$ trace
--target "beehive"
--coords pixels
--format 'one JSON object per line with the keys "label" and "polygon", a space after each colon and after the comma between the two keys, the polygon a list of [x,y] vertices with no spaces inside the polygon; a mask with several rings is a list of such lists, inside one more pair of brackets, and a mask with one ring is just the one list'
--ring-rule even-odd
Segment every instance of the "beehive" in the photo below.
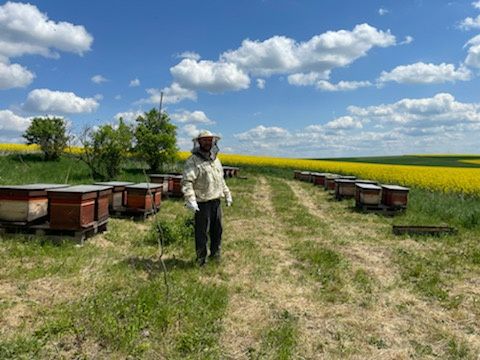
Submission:
{"label": "beehive", "polygon": [[382,189],[382,204],[383,204],[389,207],[398,208],[407,208],[409,188],[404,187],[396,185],[381,185]]}
{"label": "beehive", "polygon": [[325,181],[325,177],[332,174],[328,173],[314,173],[313,176],[313,184],[316,185],[324,187]]}
{"label": "beehive", "polygon": [[303,181],[310,182],[311,180],[311,173],[306,171],[302,171],[301,173],[300,171],[300,180]]}
{"label": "beehive", "polygon": [[183,195],[181,182],[184,176],[180,175],[174,175],[170,177],[169,182],[169,194],[173,197],[182,197]]}
{"label": "beehive", "polygon": [[382,200],[381,195],[382,188],[379,186],[371,184],[364,184],[358,183],[354,186],[356,186],[355,198],[357,207],[360,207],[364,205],[371,206],[379,206]]}
{"label": "beehive", "polygon": [[238,175],[239,168],[237,167],[227,166],[223,166],[224,176],[225,177],[234,177]]}
{"label": "beehive", "polygon": [[65,184],[28,184],[26,185],[0,186],[0,221],[17,222],[30,222],[42,219],[48,217],[48,204],[47,189],[60,188],[70,186]]}
{"label": "beehive", "polygon": [[131,182],[112,181],[110,182],[98,182],[94,185],[112,186],[112,191],[109,197],[109,208],[114,211],[119,211],[123,210],[126,205],[127,199],[127,195],[126,186],[132,185],[135,183]]}
{"label": "beehive", "polygon": [[[127,210],[131,212],[148,212],[153,210],[153,204],[155,205],[155,209],[159,207],[161,202],[162,184],[148,183],[140,183],[138,184],[130,185],[126,187],[127,193]],[[152,199],[154,200],[152,203]]]}
{"label": "beehive", "polygon": [[300,180],[300,175],[301,171],[299,170],[294,170],[294,179],[299,180]]}
{"label": "beehive", "polygon": [[149,174],[150,179],[152,183],[161,184],[163,185],[162,190],[162,194],[167,194],[169,190],[169,186],[170,178],[174,175],[170,174]]}
{"label": "beehive", "polygon": [[355,197],[355,191],[356,187],[355,184],[356,184],[355,180],[339,178],[334,180],[335,184],[335,196],[338,198],[351,198]]}
{"label": "beehive", "polygon": [[78,185],[62,188],[47,190],[50,208],[50,228],[55,229],[75,230],[85,228],[93,225],[97,221],[102,221],[108,219],[109,214],[108,209],[109,197],[113,188],[109,186],[91,185]]}
{"label": "beehive", "polygon": [[326,176],[325,175],[324,185],[324,189],[334,191],[335,189],[335,179],[339,178],[339,175],[335,174],[330,174]]}

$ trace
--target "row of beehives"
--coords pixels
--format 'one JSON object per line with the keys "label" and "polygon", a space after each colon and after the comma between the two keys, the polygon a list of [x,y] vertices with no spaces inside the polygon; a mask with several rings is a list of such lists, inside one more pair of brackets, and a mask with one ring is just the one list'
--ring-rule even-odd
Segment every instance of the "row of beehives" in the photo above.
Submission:
{"label": "row of beehives", "polygon": [[112,182],[71,186],[63,184],[35,184],[4,186],[0,186],[0,223],[2,227],[37,225],[41,222],[47,224],[49,229],[68,230],[80,230],[87,229],[102,223],[106,223],[111,212],[123,212],[127,214],[147,214],[160,205],[163,185],[150,183]]}
{"label": "row of beehives", "polygon": [[337,199],[354,198],[356,207],[361,209],[370,210],[402,210],[407,208],[409,189],[403,186],[379,184],[377,181],[358,179],[354,176],[344,176],[337,174],[300,171],[296,170],[294,173],[294,178],[303,181],[309,182],[322,187],[326,190],[333,191]]}

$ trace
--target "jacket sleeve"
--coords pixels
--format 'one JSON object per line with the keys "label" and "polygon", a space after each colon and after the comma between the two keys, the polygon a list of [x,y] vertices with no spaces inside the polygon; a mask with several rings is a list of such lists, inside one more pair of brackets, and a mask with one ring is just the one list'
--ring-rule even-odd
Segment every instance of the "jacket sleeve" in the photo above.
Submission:
{"label": "jacket sleeve", "polygon": [[[231,193],[227,185],[226,184],[224,176],[222,176],[222,189],[223,195],[227,198],[231,197]],[[220,162],[221,175],[222,174],[224,174],[223,167]]]}
{"label": "jacket sleeve", "polygon": [[194,192],[193,185],[194,181],[198,178],[198,170],[192,158],[189,158],[186,162],[184,168],[182,180],[182,190],[186,202],[196,201],[195,190]]}

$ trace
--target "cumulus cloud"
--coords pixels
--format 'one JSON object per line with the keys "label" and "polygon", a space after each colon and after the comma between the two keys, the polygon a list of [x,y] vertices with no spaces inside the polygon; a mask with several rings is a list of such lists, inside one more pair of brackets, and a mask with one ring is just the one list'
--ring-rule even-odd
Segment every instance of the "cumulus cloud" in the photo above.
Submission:
{"label": "cumulus cloud", "polygon": [[96,84],[100,84],[104,82],[106,82],[109,80],[107,79],[101,75],[96,75],[91,78],[91,81]]}
{"label": "cumulus cloud", "polygon": [[313,72],[308,73],[303,73],[293,74],[288,76],[288,81],[291,85],[300,86],[314,86],[319,90],[332,92],[339,91],[349,91],[357,89],[363,87],[367,87],[373,85],[368,81],[341,81],[336,84],[330,82],[324,79],[328,79],[328,74],[321,74]]}
{"label": "cumulus cloud", "polygon": [[266,80],[264,79],[258,78],[257,80],[256,78],[257,87],[262,90],[265,88]]}
{"label": "cumulus cloud", "polygon": [[476,29],[480,28],[480,15],[475,18],[469,17],[468,17],[461,21],[458,26],[460,29],[465,30],[467,31],[472,29]]}
{"label": "cumulus cloud", "polygon": [[430,98],[411,99],[406,98],[392,104],[385,104],[377,106],[363,107],[350,106],[348,110],[351,116],[355,117],[364,121],[404,124],[409,124],[416,123],[424,126],[435,126],[441,123],[457,124],[462,123],[480,122],[480,105],[475,103],[462,103],[455,100],[454,96],[448,93],[440,93]]}
{"label": "cumulus cloud", "polygon": [[28,94],[24,107],[26,110],[35,112],[66,113],[90,113],[95,111],[99,105],[97,101],[93,98],[83,98],[78,96],[72,92],[53,91],[48,89],[35,89]]}
{"label": "cumulus cloud", "polygon": [[236,64],[242,69],[254,75],[268,76],[274,74],[284,74],[314,72],[324,73],[335,68],[347,66],[359,58],[367,55],[368,51],[374,47],[386,47],[395,45],[395,36],[391,35],[389,31],[385,32],[366,24],[355,25],[353,31],[343,30],[326,32],[315,36],[304,42],[297,42],[293,39],[282,36],[275,36],[262,42],[247,39],[243,41],[241,47],[235,50],[224,52],[220,58],[225,61]]}
{"label": "cumulus cloud", "polygon": [[18,64],[10,64],[10,59],[26,55],[40,55],[45,57],[56,58],[60,57],[58,51],[72,52],[81,55],[85,52],[90,50],[93,38],[83,26],[62,21],[56,22],[51,20],[34,5],[21,3],[8,2],[0,6],[0,89],[28,86],[32,81],[34,74]]}
{"label": "cumulus cloud", "polygon": [[407,35],[403,41],[398,44],[400,45],[406,45],[411,43],[415,40],[414,39],[412,36],[408,35],[408,37]]}
{"label": "cumulus cloud", "polygon": [[442,147],[450,145],[453,141],[462,143],[467,142],[473,144],[473,136],[468,137],[480,128],[480,103],[463,103],[456,100],[451,94],[441,93],[429,98],[402,99],[394,103],[363,107],[351,106],[347,108],[347,115],[339,117],[322,124],[313,124],[293,131],[275,126],[268,127],[261,125],[233,136],[240,143],[234,146],[236,151],[255,154],[268,154],[285,156],[326,157],[373,154],[396,154],[415,151],[442,151]]}
{"label": "cumulus cloud", "polygon": [[[357,25],[351,30],[330,31],[314,36],[306,41],[300,41],[284,36],[274,36],[263,41],[246,39],[242,41],[241,46],[236,49],[226,51],[222,53],[217,61],[202,60],[197,56],[191,56],[184,53],[183,59],[176,65],[169,68],[175,83],[182,88],[194,91],[202,90],[214,93],[243,90],[249,88],[251,81],[250,77],[259,77],[256,82],[257,86],[262,89],[265,83],[263,78],[275,75],[289,75],[289,82],[296,85],[303,84],[317,85],[317,80],[328,80],[332,70],[350,65],[359,58],[365,56],[374,47],[387,47],[396,45],[396,38],[388,31],[382,31],[366,23]],[[364,82],[354,82],[344,81],[337,84],[319,83],[319,88],[328,91],[350,90],[371,84]],[[308,77],[316,79],[309,81]]]}
{"label": "cumulus cloud", "polygon": [[129,84],[130,87],[136,87],[140,86],[140,80],[138,78],[134,78],[136,79],[131,80]]}
{"label": "cumulus cloud", "polygon": [[146,90],[146,91],[151,97],[138,101],[138,103],[160,104],[161,93],[163,92],[163,104],[174,104],[186,99],[196,101],[197,95],[195,91],[183,88],[177,83],[173,83],[168,87],[164,88],[161,90],[151,88]]}
{"label": "cumulus cloud", "polygon": [[183,88],[194,90],[205,90],[214,93],[218,93],[226,91],[232,91],[245,89],[249,87],[250,83],[250,79],[247,74],[238,68],[236,64],[223,62],[216,62],[204,60],[197,61],[192,59],[183,59],[180,63],[171,68],[170,71],[175,81]]}
{"label": "cumulus cloud", "polygon": [[9,131],[22,132],[26,130],[30,124],[30,119],[22,117],[13,113],[12,111],[8,110],[0,110],[0,131]]}
{"label": "cumulus cloud", "polygon": [[477,35],[471,39],[466,43],[464,47],[468,47],[468,53],[465,62],[466,65],[475,68],[480,68],[480,35]]}
{"label": "cumulus cloud", "polygon": [[452,64],[440,63],[442,64],[437,65],[429,63],[418,62],[414,64],[398,66],[389,72],[383,71],[378,79],[378,83],[392,82],[412,84],[435,84],[458,81],[467,81],[472,78],[472,74],[470,70],[463,66],[457,68]]}
{"label": "cumulus cloud", "polygon": [[140,116],[144,115],[145,114],[141,111],[128,111],[124,112],[121,112],[117,113],[114,117],[114,119],[118,121],[121,119],[122,119],[126,122],[132,123]]}
{"label": "cumulus cloud", "polygon": [[4,63],[0,62],[0,89],[5,89],[23,87],[28,86],[32,82],[36,75],[34,74],[24,67],[18,64],[12,64]]}
{"label": "cumulus cloud", "polygon": [[472,6],[477,9],[480,9],[480,0],[472,2]]}
{"label": "cumulus cloud", "polygon": [[179,123],[202,124],[214,124],[215,122],[207,117],[207,115],[202,111],[197,110],[192,112],[190,111],[185,110],[173,113],[170,115],[171,119]]}

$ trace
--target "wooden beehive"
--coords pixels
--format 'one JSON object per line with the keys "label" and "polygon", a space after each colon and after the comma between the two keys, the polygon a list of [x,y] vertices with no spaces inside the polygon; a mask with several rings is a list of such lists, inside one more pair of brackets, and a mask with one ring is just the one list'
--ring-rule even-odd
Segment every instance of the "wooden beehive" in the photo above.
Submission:
{"label": "wooden beehive", "polygon": [[408,201],[409,188],[404,187],[396,185],[381,185],[382,189],[382,204],[388,207],[397,208],[406,208]]}
{"label": "wooden beehive", "polygon": [[325,180],[326,176],[331,175],[330,173],[314,173],[313,176],[313,184],[316,185],[324,187],[325,183]]}
{"label": "wooden beehive", "polygon": [[127,194],[127,210],[130,212],[149,212],[153,210],[153,203],[156,209],[160,206],[162,190],[163,184],[148,183],[141,183],[137,184],[126,186]]}
{"label": "wooden beehive", "polygon": [[335,174],[330,174],[326,176],[325,175],[324,185],[324,189],[327,190],[334,191],[335,189],[335,179],[339,178],[339,175]]}
{"label": "wooden beehive", "polygon": [[170,178],[174,175],[170,174],[149,174],[150,179],[152,183],[161,184],[163,185],[162,190],[163,194],[167,194],[169,190],[169,186]]}
{"label": "wooden beehive", "polygon": [[335,184],[335,194],[336,198],[340,199],[343,198],[351,198],[355,197],[356,184],[355,180],[349,179],[339,178],[334,180]]}
{"label": "wooden beehive", "polygon": [[64,184],[25,184],[27,185],[0,186],[0,221],[15,222],[23,222],[28,223],[34,221],[39,221],[47,218],[49,209],[48,204],[47,189],[67,187],[70,185]]}
{"label": "wooden beehive", "polygon": [[310,182],[311,180],[311,173],[306,171],[302,171],[301,173],[300,171],[300,180],[303,181]]}
{"label": "wooden beehive", "polygon": [[182,182],[183,176],[181,175],[173,175],[169,180],[169,192],[170,196],[175,197],[181,197],[183,196],[182,187],[181,180]]}
{"label": "wooden beehive", "polygon": [[112,190],[111,186],[87,185],[78,185],[64,188],[52,189],[47,190],[50,208],[50,227],[53,229],[78,230],[92,226],[98,221],[102,221],[108,219],[109,214],[108,210],[109,196]]}
{"label": "wooden beehive", "polygon": [[226,178],[234,177],[238,175],[239,168],[237,167],[227,166],[223,166],[224,176]]}
{"label": "wooden beehive", "polygon": [[133,182],[112,181],[110,182],[98,182],[94,185],[111,186],[113,190],[109,196],[109,209],[113,211],[122,211],[126,205],[127,199],[127,195],[126,186],[133,185]]}
{"label": "wooden beehive", "polygon": [[355,199],[357,207],[368,206],[379,206],[382,200],[381,195],[382,188],[379,186],[371,184],[364,184],[358,183],[354,186],[356,186]]}
{"label": "wooden beehive", "polygon": [[300,175],[301,171],[299,170],[294,170],[294,179],[296,180],[300,180]]}

